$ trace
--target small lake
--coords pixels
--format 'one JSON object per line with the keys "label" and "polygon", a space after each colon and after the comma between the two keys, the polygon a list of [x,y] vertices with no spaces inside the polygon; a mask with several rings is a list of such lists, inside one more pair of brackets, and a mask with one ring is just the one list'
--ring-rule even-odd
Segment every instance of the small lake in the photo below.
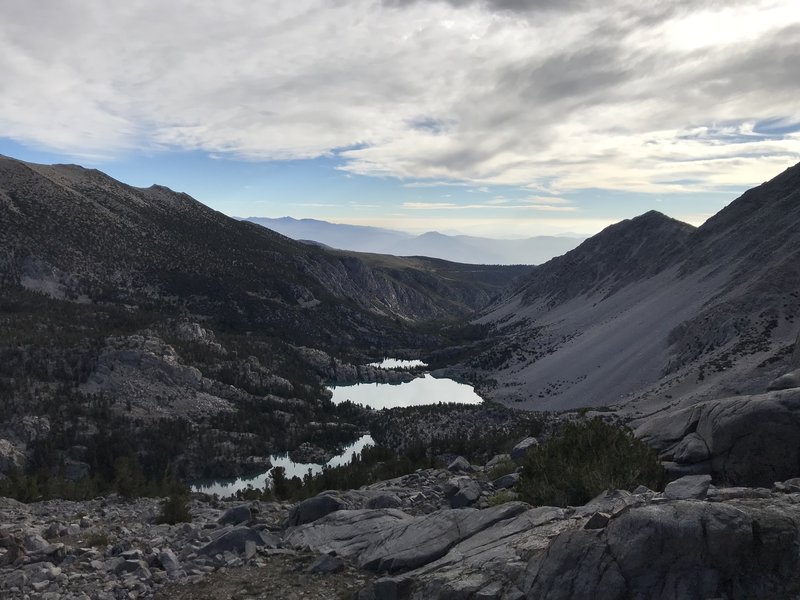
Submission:
{"label": "small lake", "polygon": [[[244,477],[221,479],[200,480],[193,482],[191,488],[193,492],[199,492],[209,494],[217,494],[221,497],[229,496],[240,490],[244,490],[250,487],[263,490],[266,484],[271,481],[270,470]],[[322,472],[323,467],[317,464],[295,463],[285,454],[269,456],[273,467],[283,467],[287,478],[298,477],[302,479],[310,470],[314,475]],[[360,453],[364,447],[375,445],[371,435],[364,435],[349,446],[340,454],[327,461],[326,466],[333,467],[349,464],[353,456]]]}
{"label": "small lake", "polygon": [[424,362],[420,360],[403,360],[391,358],[386,358],[381,362],[368,363],[371,366],[386,369],[407,369],[419,367],[427,367],[428,365]]}
{"label": "small lake", "polygon": [[479,404],[483,402],[470,385],[459,383],[451,379],[443,378],[435,378],[428,374],[408,382],[395,384],[385,383],[362,383],[344,386],[331,386],[332,401],[337,404],[349,400],[357,404],[377,409],[416,406],[445,403]]}
{"label": "small lake", "polygon": [[[418,406],[445,403],[480,404],[484,401],[470,386],[448,378],[434,378],[430,373],[407,382],[401,383],[361,383],[353,385],[330,386],[333,402],[337,404],[348,400],[378,410],[386,408]],[[271,481],[271,469],[251,476],[222,479],[199,480],[192,483],[192,491],[218,495],[224,497],[248,488],[263,489]],[[295,463],[286,454],[269,456],[273,467],[284,467],[287,478],[298,477],[303,478],[310,470],[312,474],[321,473],[323,466],[315,464]],[[360,453],[365,446],[375,445],[371,435],[364,435],[349,446],[339,455],[328,461],[327,466],[334,467],[349,464],[353,456]],[[420,360],[402,360],[387,358],[381,363],[372,363],[383,368],[407,368],[428,366]]]}

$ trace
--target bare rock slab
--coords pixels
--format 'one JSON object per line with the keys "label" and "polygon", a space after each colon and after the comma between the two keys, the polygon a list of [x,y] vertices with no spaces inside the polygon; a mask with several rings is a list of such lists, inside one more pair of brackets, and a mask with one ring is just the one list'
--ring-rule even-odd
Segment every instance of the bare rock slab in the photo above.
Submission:
{"label": "bare rock slab", "polygon": [[711,475],[687,475],[668,484],[664,493],[667,498],[674,500],[683,500],[694,499],[701,500],[706,498],[711,482]]}

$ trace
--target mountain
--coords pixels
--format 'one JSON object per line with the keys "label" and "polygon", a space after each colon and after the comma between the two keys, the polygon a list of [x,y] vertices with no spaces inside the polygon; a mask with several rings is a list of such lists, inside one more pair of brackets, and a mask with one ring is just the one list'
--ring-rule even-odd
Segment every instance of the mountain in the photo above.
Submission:
{"label": "mountain", "polygon": [[[263,464],[261,457],[311,442],[328,448],[353,441],[363,432],[368,415],[362,409],[332,405],[326,383],[361,372],[356,367],[395,349],[415,354],[462,338],[460,320],[488,303],[529,267],[463,265],[435,259],[389,257],[330,250],[298,242],[260,226],[226,217],[188,196],[161,186],[135,189],[100,172],[73,165],[37,165],[0,156],[0,475],[26,468],[32,473],[64,472],[74,479],[96,476],[101,488],[134,472],[140,480],[161,481],[167,469],[183,478],[237,474]],[[369,371],[372,380],[389,375]]]}
{"label": "mountain", "polygon": [[[99,172],[72,165],[38,166],[3,157],[0,161],[0,208],[4,226],[1,232],[0,281],[68,299],[89,302],[110,302],[153,308],[177,304],[186,310],[222,320],[232,325],[277,332],[289,330],[297,337],[319,338],[345,332],[345,341],[368,322],[383,327],[375,318],[388,317],[413,321],[458,316],[476,309],[523,270],[517,268],[472,270],[469,285],[438,273],[460,268],[440,261],[394,261],[392,268],[374,267],[352,254],[331,252],[294,241],[262,227],[228,218],[185,195],[157,185],[144,189],[129,187]],[[481,275],[490,272],[493,283],[486,285]]]}
{"label": "mountain", "polygon": [[623,405],[628,413],[641,415],[672,405],[689,404],[708,398],[761,391],[785,367],[797,333],[800,302],[800,164],[742,195],[697,229],[654,212],[609,227],[571,251],[536,268],[482,314],[479,322],[492,328],[496,336],[494,344],[463,365],[463,374],[483,383],[483,391],[494,399],[531,409],[557,410],[584,406]]}
{"label": "mountain", "polygon": [[380,228],[339,224],[310,219],[297,220],[290,217],[276,218],[250,217],[244,220],[256,223],[297,240],[305,240],[340,249],[400,256],[427,256],[461,263],[510,265],[529,264],[539,264],[573,249],[584,239],[578,236],[538,236],[522,239],[498,239],[461,235],[447,235],[434,231],[417,236],[398,231]]}
{"label": "mountain", "polygon": [[567,300],[581,294],[610,294],[615,290],[659,272],[683,251],[694,230],[692,226],[670,218],[656,211],[651,211],[638,217],[612,225],[583,243],[578,248],[550,261],[536,270],[536,275],[528,278],[520,287],[524,292],[526,301],[531,302],[540,297],[547,296],[551,302]]}
{"label": "mountain", "polygon": [[311,219],[295,219],[291,217],[274,218],[256,217],[249,217],[244,220],[258,224],[298,241],[313,241],[333,248],[361,252],[383,253],[381,249],[390,247],[405,240],[413,238],[411,234],[388,229],[373,227],[331,223],[326,221]]}

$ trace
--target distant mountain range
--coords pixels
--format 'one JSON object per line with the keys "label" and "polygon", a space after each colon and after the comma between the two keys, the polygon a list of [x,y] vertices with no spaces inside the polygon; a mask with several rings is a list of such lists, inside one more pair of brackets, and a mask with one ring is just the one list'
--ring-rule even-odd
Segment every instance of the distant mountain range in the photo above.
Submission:
{"label": "distant mountain range", "polygon": [[578,246],[584,238],[576,236],[538,236],[521,239],[500,239],[460,235],[448,235],[437,232],[428,232],[418,236],[392,229],[331,223],[326,221],[311,219],[250,217],[243,219],[263,226],[293,239],[316,243],[338,249],[401,256],[423,256],[470,264],[496,264],[501,265],[524,264],[534,265],[543,263]]}

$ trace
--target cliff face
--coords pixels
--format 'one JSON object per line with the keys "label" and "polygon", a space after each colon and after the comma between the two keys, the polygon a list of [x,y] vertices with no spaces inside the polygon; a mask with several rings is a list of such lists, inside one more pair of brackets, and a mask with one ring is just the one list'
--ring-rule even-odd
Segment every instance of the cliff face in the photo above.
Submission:
{"label": "cliff face", "polygon": [[797,332],[800,312],[800,164],[741,196],[697,230],[654,212],[609,227],[574,250],[537,268],[485,311],[481,321],[494,327],[499,342],[465,366],[466,376],[497,381],[483,389],[497,399],[530,408],[557,409],[625,403],[629,409],[647,411],[680,401],[691,402],[721,395],[759,391],[787,366]]}

